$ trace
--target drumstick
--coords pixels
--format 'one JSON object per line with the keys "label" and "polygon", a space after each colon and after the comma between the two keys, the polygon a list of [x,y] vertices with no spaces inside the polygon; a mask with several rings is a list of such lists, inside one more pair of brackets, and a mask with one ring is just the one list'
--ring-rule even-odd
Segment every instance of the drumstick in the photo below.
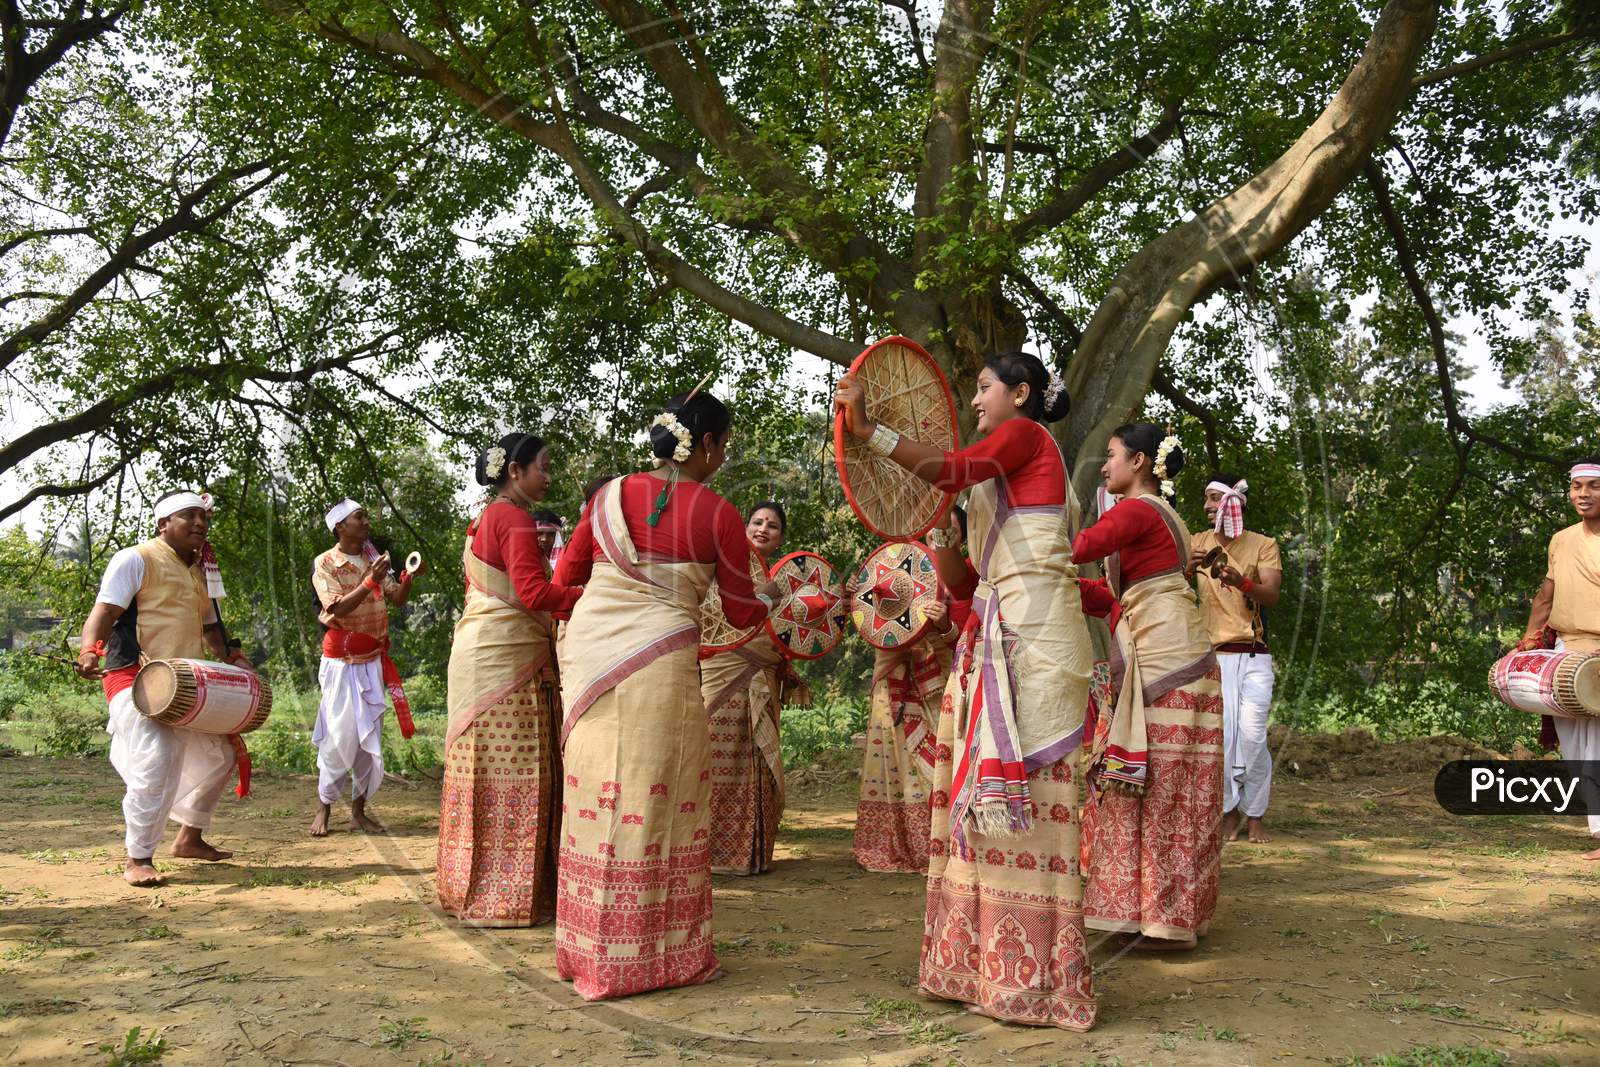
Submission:
{"label": "drumstick", "polygon": [[34,656],[71,667],[75,668],[77,664],[75,660],[70,660],[64,657],[42,652],[28,647],[25,651]]}

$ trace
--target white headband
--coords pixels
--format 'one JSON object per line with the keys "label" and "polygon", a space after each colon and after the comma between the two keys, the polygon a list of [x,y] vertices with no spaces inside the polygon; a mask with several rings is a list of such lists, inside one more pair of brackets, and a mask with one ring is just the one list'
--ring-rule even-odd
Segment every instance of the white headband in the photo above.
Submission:
{"label": "white headband", "polygon": [[1245,479],[1241,479],[1233,487],[1219,481],[1210,481],[1205,488],[1208,490],[1216,489],[1226,496],[1237,496],[1241,502],[1247,502],[1248,483]]}
{"label": "white headband", "polygon": [[361,505],[347,497],[328,510],[325,516],[325,521],[329,531],[333,532],[337,525],[356,511],[362,510]]}
{"label": "white headband", "polygon": [[164,497],[156,502],[154,518],[159,521],[182,511],[194,508],[200,508],[208,512],[212,511],[212,499],[210,495],[188,491],[180,491]]}
{"label": "white headband", "polygon": [[1580,463],[1572,467],[1568,477],[1575,479],[1580,478],[1600,478],[1600,465],[1589,463]]}

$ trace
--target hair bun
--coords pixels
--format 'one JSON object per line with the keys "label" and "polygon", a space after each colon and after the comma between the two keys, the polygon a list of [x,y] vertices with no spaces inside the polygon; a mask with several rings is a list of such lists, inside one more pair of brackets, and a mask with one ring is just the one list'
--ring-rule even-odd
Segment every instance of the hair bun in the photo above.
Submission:
{"label": "hair bun", "polygon": [[1167,457],[1166,465],[1167,475],[1169,480],[1176,477],[1184,467],[1185,457],[1181,445],[1174,445]]}
{"label": "hair bun", "polygon": [[654,456],[662,460],[671,458],[679,444],[678,439],[672,431],[665,426],[653,425],[649,429],[649,438],[651,451]]}
{"label": "hair bun", "polygon": [[[1070,412],[1072,404],[1070,395],[1063,384],[1052,402],[1047,402],[1042,410],[1042,420],[1048,422],[1055,422],[1067,416]],[[1048,396],[1048,385],[1046,392]]]}

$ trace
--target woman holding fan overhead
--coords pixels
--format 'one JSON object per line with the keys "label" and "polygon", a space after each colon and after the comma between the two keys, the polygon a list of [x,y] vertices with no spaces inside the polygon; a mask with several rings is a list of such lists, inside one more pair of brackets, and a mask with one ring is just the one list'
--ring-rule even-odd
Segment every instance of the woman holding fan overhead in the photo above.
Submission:
{"label": "woman holding fan overhead", "polygon": [[[1070,760],[1081,741],[1092,656],[1069,544],[1075,510],[1061,452],[1042,422],[1063,417],[1071,405],[1062,381],[1031,354],[1011,351],[989,359],[980,373],[972,403],[982,441],[947,453],[869,420],[863,388],[850,374],[840,379],[834,397],[846,430],[880,455],[942,490],[972,489],[968,510],[973,565],[949,547],[937,552],[941,576],[956,598],[972,597],[974,618],[956,653],[956,665],[942,699],[934,780],[927,901],[920,985],[928,995],[967,1002],[984,1014],[1006,1021],[1088,1030],[1097,1017],[1083,927],[1076,816],[1078,789]],[[985,954],[983,946],[1008,943],[1011,951]]]}
{"label": "woman holding fan overhead", "polygon": [[649,430],[658,470],[614,479],[598,491],[560,557],[556,581],[585,588],[565,634],[563,654],[565,809],[557,895],[556,968],[585,999],[598,1000],[708,981],[721,974],[712,941],[709,833],[711,775],[707,717],[699,680],[700,606],[714,575],[727,619],[738,627],[760,623],[770,611],[773,589],[752,587],[744,525],[735,507],[702,485],[722,466],[731,427],[730,411],[707,392],[672,399]]}

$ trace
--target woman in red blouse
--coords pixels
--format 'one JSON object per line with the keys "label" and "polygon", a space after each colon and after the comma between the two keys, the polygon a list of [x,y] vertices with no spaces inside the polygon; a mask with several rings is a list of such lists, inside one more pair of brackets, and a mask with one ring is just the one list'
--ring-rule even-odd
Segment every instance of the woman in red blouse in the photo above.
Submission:
{"label": "woman in red blouse", "polygon": [[557,564],[557,583],[585,587],[563,638],[564,808],[557,900],[556,967],[580,996],[595,1000],[708,981],[721,974],[712,943],[709,829],[711,773],[708,725],[698,672],[700,606],[715,576],[727,618],[740,628],[764,621],[775,589],[770,582],[752,587],[744,525],[735,507],[702,484],[722,466],[732,422],[727,407],[707,393],[675,398],[651,427],[651,444],[660,468],[610,481],[596,493]]}
{"label": "woman in red blouse", "polygon": [[[1042,421],[1062,418],[1071,404],[1060,381],[1033,355],[1014,351],[990,359],[979,374],[973,404],[982,441],[948,453],[871,422],[861,387],[847,374],[838,384],[835,401],[847,428],[872,449],[937,487],[952,491],[971,487],[968,515],[972,564],[966,561],[949,529],[932,536],[942,577],[956,598],[972,599],[972,612],[942,699],[930,801],[929,879],[919,985],[929,995],[968,1003],[995,1019],[1081,1030],[1092,1028],[1096,1014],[1083,927],[1072,755],[1081,742],[1092,657],[1068,543],[1073,510],[1063,456]],[[985,956],[984,945],[1009,947]]]}
{"label": "woman in red blouse", "polygon": [[1189,557],[1187,528],[1163,494],[1183,464],[1182,448],[1151,424],[1130,424],[1113,431],[1102,473],[1109,492],[1123,497],[1073,541],[1074,562],[1106,559],[1106,580],[1082,583],[1085,609],[1110,621],[1115,641],[1110,666],[1114,705],[1092,727],[1090,777],[1097,787],[1083,818],[1089,873],[1084,907],[1089,928],[1136,934],[1136,948],[1192,949],[1214,917],[1220,861],[1222,738],[1220,677],[1207,633],[1183,568]]}
{"label": "woman in red blouse", "polygon": [[463,559],[466,580],[465,609],[455,628],[448,674],[449,724],[446,739],[437,869],[440,905],[467,926],[530,926],[554,914],[556,788],[559,760],[555,738],[559,717],[559,690],[552,648],[553,619],[568,617],[582,590],[552,584],[529,509],[541,499],[550,480],[550,452],[538,436],[514,432],[479,456],[475,478],[494,492],[482,514],[469,525]]}

